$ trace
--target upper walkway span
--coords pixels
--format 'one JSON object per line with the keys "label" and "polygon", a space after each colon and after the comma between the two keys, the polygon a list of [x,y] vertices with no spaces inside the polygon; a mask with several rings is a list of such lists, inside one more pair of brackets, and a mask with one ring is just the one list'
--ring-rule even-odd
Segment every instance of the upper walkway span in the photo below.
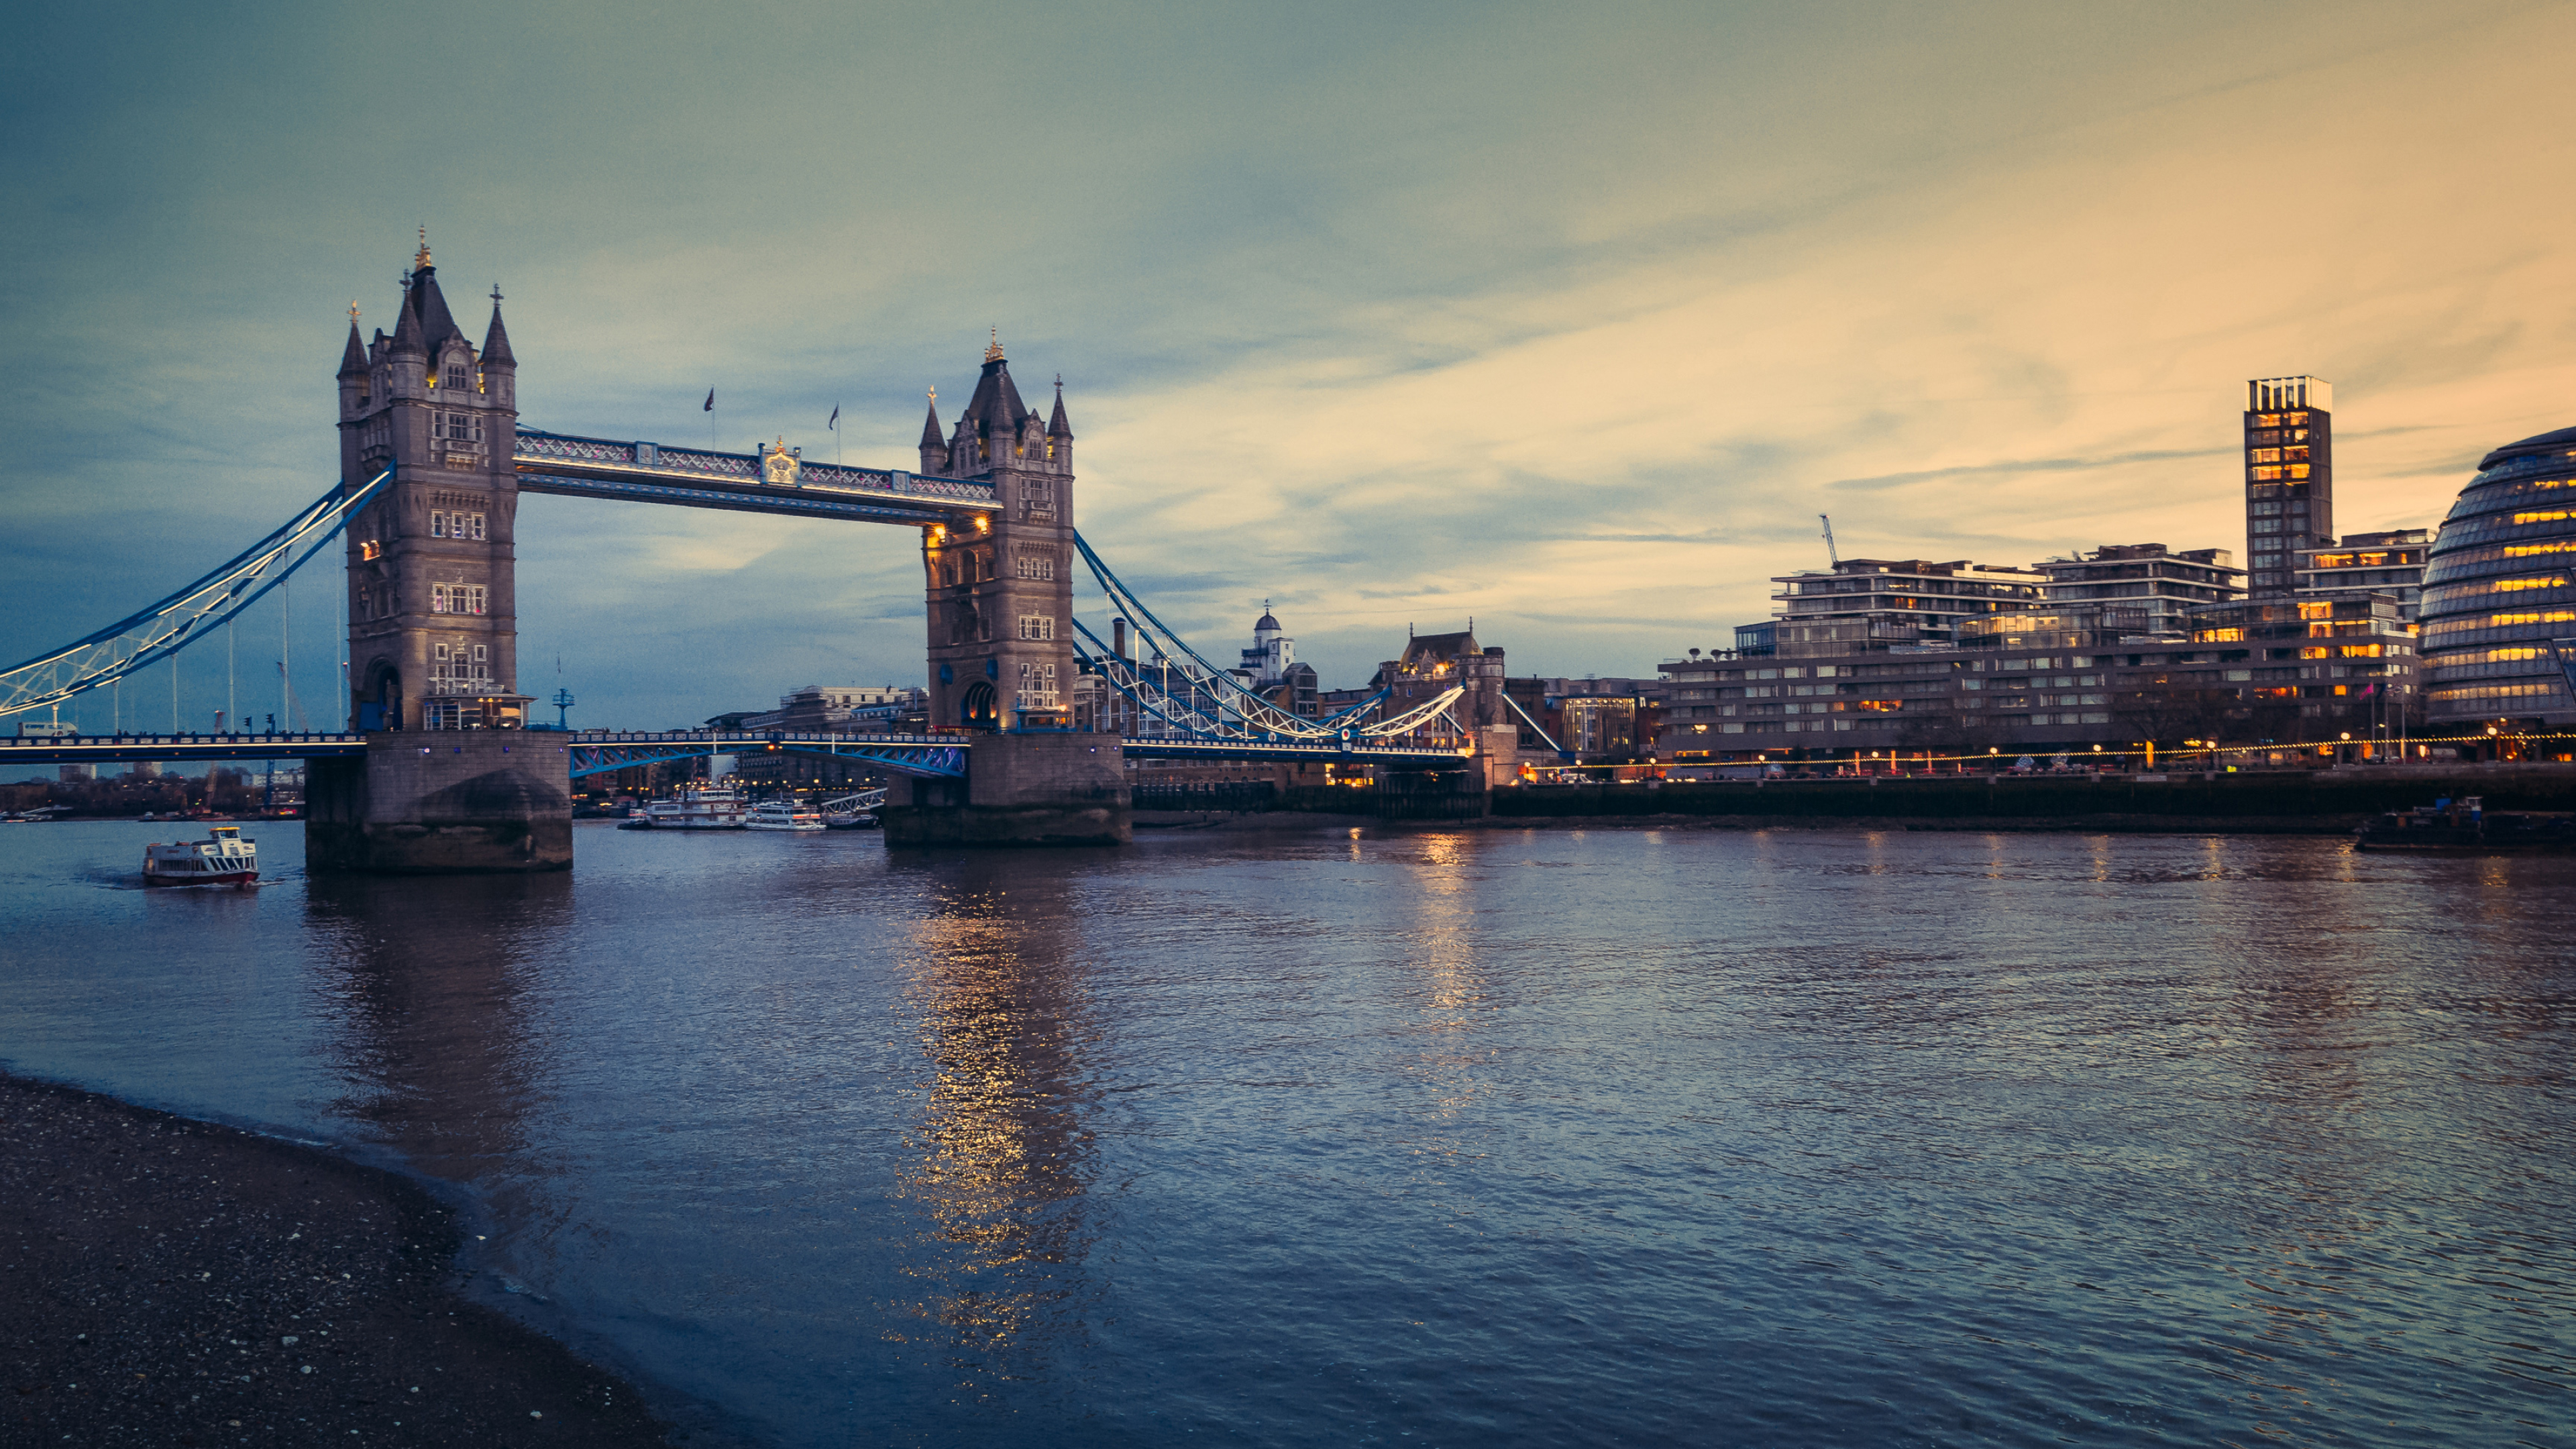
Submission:
{"label": "upper walkway span", "polygon": [[783,445],[753,455],[549,433],[523,427],[517,430],[513,458],[520,491],[796,516],[917,525],[956,525],[997,509],[996,488],[991,482],[807,462]]}

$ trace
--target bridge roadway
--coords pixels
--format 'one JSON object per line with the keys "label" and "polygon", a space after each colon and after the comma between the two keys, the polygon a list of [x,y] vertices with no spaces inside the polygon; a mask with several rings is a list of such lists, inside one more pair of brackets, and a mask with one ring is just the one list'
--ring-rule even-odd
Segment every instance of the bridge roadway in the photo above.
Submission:
{"label": "bridge roadway", "polygon": [[[533,743],[561,743],[571,754],[570,775],[577,777],[713,754],[794,753],[876,766],[892,772],[931,778],[963,778],[974,735],[867,734],[793,731],[564,731],[537,729],[521,732]],[[282,732],[270,734],[119,734],[108,736],[0,737],[0,773],[15,765],[144,761],[183,762],[364,757],[368,736],[333,732]],[[1469,758],[1465,751],[1320,743],[1311,745],[1140,737],[1121,740],[1124,756],[1149,759],[1373,764],[1408,769],[1458,768]],[[443,732],[410,732],[427,750]]]}
{"label": "bridge roadway", "polygon": [[772,475],[761,456],[566,435],[522,428],[512,453],[521,491],[809,517],[825,517],[904,524],[956,524],[999,507],[991,483],[792,460]]}

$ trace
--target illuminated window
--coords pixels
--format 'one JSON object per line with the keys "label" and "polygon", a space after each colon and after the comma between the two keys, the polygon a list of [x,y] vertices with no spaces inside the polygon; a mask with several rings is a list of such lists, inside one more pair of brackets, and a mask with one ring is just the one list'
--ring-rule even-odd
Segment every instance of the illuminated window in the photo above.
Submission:
{"label": "illuminated window", "polygon": [[2299,617],[2304,620],[2331,619],[2334,606],[2330,603],[2318,603],[2302,603],[2297,606]]}
{"label": "illuminated window", "polygon": [[[2249,450],[2249,461],[2259,463],[2278,463],[2282,461],[2282,449],[2275,448],[2257,448]],[[2277,473],[2271,475],[2278,477]]]}
{"label": "illuminated window", "polygon": [[2250,476],[2256,481],[2268,481],[2279,480],[2283,475],[2283,470],[2279,466],[2251,467]]}
{"label": "illuminated window", "polygon": [[2567,586],[2568,578],[2564,575],[2550,576],[2536,576],[2495,580],[2493,587],[2500,592],[2509,592]]}
{"label": "illuminated window", "polygon": [[380,542],[375,540],[367,540],[360,543],[361,560],[372,561],[381,557],[382,551],[382,546]]}
{"label": "illuminated window", "polygon": [[2516,525],[2545,522],[2568,521],[2571,515],[2570,510],[2557,510],[2520,512],[2513,515],[2512,522]]}

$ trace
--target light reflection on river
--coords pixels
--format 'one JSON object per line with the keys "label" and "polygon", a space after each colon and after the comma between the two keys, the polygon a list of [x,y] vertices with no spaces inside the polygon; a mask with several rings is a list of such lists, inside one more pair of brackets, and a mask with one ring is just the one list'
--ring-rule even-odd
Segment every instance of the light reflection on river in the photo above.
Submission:
{"label": "light reflection on river", "polygon": [[2360,859],[2323,840],[1675,831],[1150,839],[1129,850],[891,857],[869,836],[678,838],[584,828],[570,877],[305,881],[293,827],[256,827],[275,882],[254,895],[130,888],[146,827],[98,824],[0,831],[0,1060],[150,1103],[330,1140],[462,1189],[479,1215],[484,1291],[650,1381],[696,1419],[774,1444],[1253,1443],[2566,1443],[2569,1421],[2576,861]]}

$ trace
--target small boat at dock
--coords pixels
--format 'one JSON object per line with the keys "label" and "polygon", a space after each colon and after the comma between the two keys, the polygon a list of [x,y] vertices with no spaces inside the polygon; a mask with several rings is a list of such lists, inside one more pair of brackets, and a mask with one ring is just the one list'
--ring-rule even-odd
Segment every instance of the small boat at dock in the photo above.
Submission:
{"label": "small boat at dock", "polygon": [[258,872],[256,842],[243,838],[238,825],[215,825],[208,839],[191,842],[147,844],[143,876],[146,886],[177,885],[248,885],[256,883]]}

